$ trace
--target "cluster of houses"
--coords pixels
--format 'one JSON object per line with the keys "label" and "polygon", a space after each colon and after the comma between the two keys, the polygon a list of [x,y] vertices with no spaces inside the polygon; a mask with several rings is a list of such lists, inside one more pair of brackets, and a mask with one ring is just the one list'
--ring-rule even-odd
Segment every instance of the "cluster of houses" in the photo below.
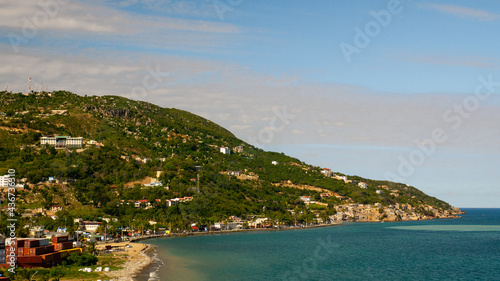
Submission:
{"label": "cluster of houses", "polygon": [[323,168],[321,172],[324,176],[344,181],[346,183],[350,183],[353,181],[349,180],[348,180],[347,176],[341,176],[334,173],[331,169],[325,168]]}
{"label": "cluster of houses", "polygon": [[223,171],[219,173],[224,174],[226,174],[230,176],[234,176],[238,179],[243,180],[257,180],[259,179],[259,175],[258,175],[253,172],[247,172],[245,169],[245,173],[239,170],[237,171]]}
{"label": "cluster of houses", "polygon": [[275,227],[270,219],[266,217],[260,217],[256,216],[249,220],[244,220],[236,216],[230,216],[227,221],[222,221],[216,222],[210,225],[211,226],[204,225],[198,228],[194,222],[191,226],[193,231],[227,231],[247,229],[266,228],[270,228]]}
{"label": "cluster of houses", "polygon": [[[129,204],[133,203],[134,207],[138,208],[149,209],[154,208],[154,203],[161,204],[163,200],[159,199],[156,199],[152,202],[147,199],[143,199],[139,200],[127,200],[127,202],[124,201],[126,200],[121,200],[120,204],[122,205],[125,204]],[[168,207],[174,206],[179,204],[180,203],[188,202],[193,200],[193,197],[182,197],[180,198],[166,199],[164,204]]]}
{"label": "cluster of houses", "polygon": [[220,153],[229,155],[233,153],[243,153],[244,151],[244,147],[242,146],[237,146],[232,149],[232,150],[228,147],[220,147],[219,149]]}
{"label": "cluster of houses", "polygon": [[346,183],[353,183],[357,184],[360,188],[366,189],[368,188],[368,184],[364,182],[359,182],[350,180],[345,176],[338,175],[331,171],[331,169],[325,168],[324,167],[321,171],[321,172],[324,176],[344,181]]}
{"label": "cluster of houses", "polygon": [[[337,213],[329,218],[334,222],[351,221],[397,221],[402,220],[407,221],[414,220],[426,220],[430,218],[429,216],[418,212],[417,208],[409,204],[401,204],[397,203],[393,205],[383,206],[379,203],[373,205],[367,204],[345,204],[336,206]],[[422,208],[431,213],[433,218],[449,218],[455,216],[449,211],[444,211],[425,204]]]}

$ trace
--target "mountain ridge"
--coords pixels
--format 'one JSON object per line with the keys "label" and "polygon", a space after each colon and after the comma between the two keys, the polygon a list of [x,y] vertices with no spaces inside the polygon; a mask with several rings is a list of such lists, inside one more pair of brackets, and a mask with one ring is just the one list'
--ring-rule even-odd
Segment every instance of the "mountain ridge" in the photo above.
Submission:
{"label": "mountain ridge", "polygon": [[[136,217],[140,220],[162,217],[160,225],[175,224],[180,229],[187,229],[191,223],[205,224],[209,221],[227,220],[231,215],[246,218],[262,216],[287,224],[305,221],[328,221],[343,213],[341,220],[394,220],[450,217],[460,211],[445,202],[430,196],[413,187],[402,184],[344,175],[314,166],[280,153],[264,151],[239,139],[228,130],[207,119],[179,109],[162,107],[146,102],[132,100],[117,96],[81,96],[65,91],[28,95],[0,92],[0,173],[15,168],[20,178],[26,178],[24,194],[46,194],[49,198],[24,203],[29,208],[39,206],[47,208],[56,203],[66,206],[65,214],[74,217],[82,215],[77,209],[88,205],[88,219],[98,219],[104,216],[120,217],[124,223],[131,223]],[[82,137],[86,143],[81,149],[57,149],[40,146],[40,137],[52,135]],[[125,187],[126,183],[140,180],[146,177],[155,178],[160,185],[146,188],[138,184],[133,187]],[[191,202],[168,207],[163,202],[174,198],[193,197]],[[155,208],[136,208],[128,203],[147,198]],[[65,195],[53,187],[55,183],[46,183],[49,177],[56,178],[61,187],[65,182]],[[231,154],[222,154],[220,148],[233,149]],[[320,189],[301,189],[296,186],[312,186]],[[365,206],[349,208],[348,204]]]}

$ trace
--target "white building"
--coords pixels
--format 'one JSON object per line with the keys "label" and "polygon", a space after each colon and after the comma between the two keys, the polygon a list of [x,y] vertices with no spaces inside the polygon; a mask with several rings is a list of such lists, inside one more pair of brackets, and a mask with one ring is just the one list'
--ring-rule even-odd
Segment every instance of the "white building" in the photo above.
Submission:
{"label": "white building", "polygon": [[367,183],[363,182],[359,182],[358,185],[360,188],[367,189],[368,188]]}
{"label": "white building", "polygon": [[176,205],[180,203],[180,199],[178,198],[173,198],[175,199],[166,200],[166,203],[167,207],[175,206]]}
{"label": "white building", "polygon": [[9,181],[10,175],[3,175],[5,176],[0,176],[0,187],[8,187],[9,185]]}
{"label": "white building", "polygon": [[334,174],[330,169],[326,168],[325,168],[320,172],[324,175],[328,177],[333,177],[334,175]]}
{"label": "white building", "polygon": [[83,145],[83,137],[78,137],[60,136],[57,136],[53,137],[42,137],[40,141],[41,146],[53,146],[57,149],[72,148],[81,148]]}
{"label": "white building", "polygon": [[277,161],[272,161],[272,165],[277,165],[280,163]]}
{"label": "white building", "polygon": [[226,154],[231,154],[231,150],[227,147],[221,147],[220,150],[221,153]]}
{"label": "white building", "polygon": [[84,230],[88,232],[96,232],[98,227],[101,225],[101,222],[90,221],[86,221],[82,224],[84,225]]}
{"label": "white building", "polygon": [[301,200],[306,203],[310,203],[311,201],[311,200],[310,196],[300,196],[300,200]]}

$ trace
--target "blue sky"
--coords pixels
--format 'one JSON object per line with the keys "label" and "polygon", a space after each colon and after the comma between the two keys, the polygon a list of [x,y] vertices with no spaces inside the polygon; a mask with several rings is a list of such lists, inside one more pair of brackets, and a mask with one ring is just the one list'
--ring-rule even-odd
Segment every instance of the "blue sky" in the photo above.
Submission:
{"label": "blue sky", "polygon": [[[242,139],[265,149],[281,151],[315,165],[329,167],[336,171],[379,179],[396,176],[398,180],[413,185],[458,207],[500,207],[500,177],[495,169],[500,163],[500,98],[500,49],[500,4],[496,1],[280,1],[219,0],[182,1],[174,0],[77,1],[45,0],[41,1],[10,1],[0,4],[0,86],[16,91],[27,91],[27,76],[32,76],[36,90],[42,81],[46,90],[66,89],[82,95],[118,95],[190,111],[210,119],[229,129]],[[443,141],[437,142],[429,154],[424,151],[436,130],[440,130]]]}

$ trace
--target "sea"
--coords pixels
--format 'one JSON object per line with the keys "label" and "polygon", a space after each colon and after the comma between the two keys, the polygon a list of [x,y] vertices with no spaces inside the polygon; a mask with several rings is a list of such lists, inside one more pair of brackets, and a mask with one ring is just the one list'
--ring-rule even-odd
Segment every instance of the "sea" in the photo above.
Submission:
{"label": "sea", "polygon": [[344,223],[337,226],[307,229],[250,232],[153,239],[144,242],[156,246],[156,260],[147,271],[138,276],[138,280],[396,280],[500,280],[500,209],[464,209],[467,213],[460,218],[405,222]]}

